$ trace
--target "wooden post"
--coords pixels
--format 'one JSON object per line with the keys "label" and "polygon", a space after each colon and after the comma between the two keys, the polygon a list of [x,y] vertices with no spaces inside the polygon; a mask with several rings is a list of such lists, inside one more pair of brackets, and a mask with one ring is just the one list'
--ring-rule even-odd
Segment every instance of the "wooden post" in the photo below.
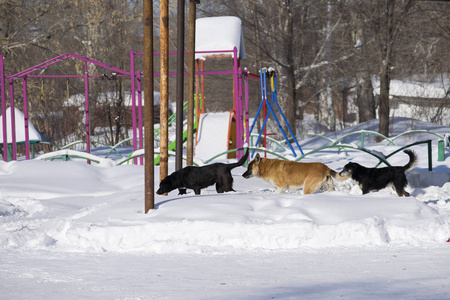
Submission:
{"label": "wooden post", "polygon": [[184,90],[184,44],[185,36],[184,32],[185,14],[185,0],[178,0],[177,9],[177,74],[176,97],[176,156],[175,169],[179,171],[182,167],[183,147],[183,112]]}
{"label": "wooden post", "polygon": [[201,2],[198,0],[190,0],[189,5],[189,36],[188,71],[188,86],[187,90],[188,96],[187,128],[187,165],[193,165],[193,150],[194,142],[193,144],[194,128],[194,107],[195,77],[195,33],[196,11],[196,5]]}
{"label": "wooden post", "polygon": [[154,88],[153,83],[153,9],[151,0],[144,0],[144,10],[143,14],[144,26],[144,89],[145,92],[144,97],[144,113],[145,115],[144,126],[146,130],[145,139],[145,214],[151,209],[154,209],[154,141],[153,130],[154,126],[153,103],[153,92]]}
{"label": "wooden post", "polygon": [[168,174],[168,94],[169,78],[168,74],[169,68],[169,41],[168,39],[169,29],[168,0],[161,0],[160,3],[160,129],[160,180],[163,180]]}

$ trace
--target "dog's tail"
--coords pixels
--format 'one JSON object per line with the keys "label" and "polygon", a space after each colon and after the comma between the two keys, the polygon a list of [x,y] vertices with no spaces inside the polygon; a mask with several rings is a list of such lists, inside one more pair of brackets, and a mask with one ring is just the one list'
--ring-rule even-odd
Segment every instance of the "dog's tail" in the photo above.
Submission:
{"label": "dog's tail", "polygon": [[409,156],[410,160],[404,167],[405,170],[408,170],[415,166],[417,162],[417,154],[411,150],[404,150],[404,154],[405,153]]}
{"label": "dog's tail", "polygon": [[228,164],[228,166],[230,170],[236,167],[244,165],[244,164],[248,158],[249,154],[249,150],[248,147],[245,153],[237,163]]}
{"label": "dog's tail", "polygon": [[331,177],[340,181],[343,181],[349,178],[350,178],[350,174],[349,176],[341,176],[339,172],[333,171],[335,170],[330,169],[330,173]]}

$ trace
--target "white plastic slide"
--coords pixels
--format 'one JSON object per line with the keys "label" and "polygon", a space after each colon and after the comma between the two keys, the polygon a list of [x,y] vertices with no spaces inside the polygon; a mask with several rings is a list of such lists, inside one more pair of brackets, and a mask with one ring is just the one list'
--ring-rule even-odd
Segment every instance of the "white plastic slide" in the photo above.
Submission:
{"label": "white plastic slide", "polygon": [[[228,150],[228,138],[229,126],[230,112],[220,112],[218,113],[205,113],[200,116],[198,129],[197,130],[197,143],[195,149],[195,157],[203,161],[209,159],[218,154]],[[225,154],[217,158],[222,159],[226,159],[227,155]]]}

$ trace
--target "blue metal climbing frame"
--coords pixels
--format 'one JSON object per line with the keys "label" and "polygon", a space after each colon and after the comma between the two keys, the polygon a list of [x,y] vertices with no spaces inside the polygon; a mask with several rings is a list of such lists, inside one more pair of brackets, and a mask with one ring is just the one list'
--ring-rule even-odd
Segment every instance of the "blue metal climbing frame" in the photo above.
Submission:
{"label": "blue metal climbing frame", "polygon": [[[273,109],[273,106],[276,105],[278,111],[285,123],[287,127],[301,154],[304,155],[304,154],[299,144],[280,107],[277,100],[277,88],[276,73],[273,68],[263,68],[259,70],[260,74],[261,92],[261,102],[257,112],[250,129],[250,135],[252,131],[260,113],[261,109],[265,103],[268,108],[268,111],[264,119],[263,125],[259,133],[256,145],[258,145],[260,139],[266,125],[269,115],[271,114],[276,122],[292,152],[295,158],[297,155],[294,149],[291,144],[288,137],[282,127]],[[271,103],[269,104],[267,93],[267,78],[270,78],[271,86]],[[252,153],[252,157],[254,155],[255,149]]]}

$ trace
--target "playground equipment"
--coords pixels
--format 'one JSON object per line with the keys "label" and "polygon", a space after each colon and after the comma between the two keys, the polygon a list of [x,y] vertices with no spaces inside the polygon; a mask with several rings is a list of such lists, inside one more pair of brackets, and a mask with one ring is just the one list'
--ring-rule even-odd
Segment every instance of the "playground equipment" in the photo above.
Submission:
{"label": "playground equipment", "polygon": [[[12,123],[14,124],[15,115],[14,102],[14,80],[21,80],[23,89],[24,118],[26,157],[28,160],[30,157],[30,148],[28,116],[27,78],[66,78],[80,78],[84,79],[85,89],[85,118],[86,136],[87,152],[90,153],[90,137],[89,92],[89,78],[100,78],[105,76],[105,74],[97,75],[90,75],[88,71],[88,64],[93,64],[111,71],[117,77],[130,76],[130,72],[110,66],[95,60],[89,59],[83,56],[69,53],[65,53],[27,69],[11,75],[5,76],[3,61],[3,55],[0,53],[0,70],[1,90],[2,112],[2,116],[6,116],[6,79],[9,82],[10,112]],[[35,75],[34,73],[44,70],[51,66],[71,58],[81,60],[84,64],[84,74],[64,75],[54,75],[50,74],[42,75],[41,74]],[[7,143],[6,118],[2,118],[3,132],[3,153],[7,153]],[[11,133],[12,137],[11,141],[12,147],[12,159],[16,160],[16,131],[13,129]],[[4,160],[7,161],[8,157],[4,154]]]}
{"label": "playground equipment", "polygon": [[[232,147],[241,148],[248,140],[248,72],[240,69],[240,59],[245,57],[245,50],[240,18],[233,17],[215,17],[198,19],[196,31],[197,63],[197,95],[202,96],[197,103],[197,120],[201,114],[206,112],[204,102],[204,93],[200,93],[204,88],[204,75],[233,75],[233,90],[234,94],[232,119],[227,128],[233,127],[233,136],[226,139],[232,141]],[[1,95],[2,103],[2,115],[6,115],[6,85],[9,81],[9,101],[10,107],[14,108],[14,86],[13,82],[21,79],[23,88],[24,118],[25,131],[28,132],[28,116],[27,79],[34,78],[41,78],[41,91],[43,91],[43,79],[48,78],[65,78],[67,82],[69,78],[77,78],[84,79],[85,90],[84,97],[86,138],[87,152],[90,153],[91,137],[89,102],[89,79],[94,78],[127,78],[131,79],[133,144],[133,150],[143,149],[144,134],[143,130],[142,105],[142,80],[143,72],[136,68],[135,56],[144,54],[130,50],[130,71],[123,70],[77,54],[65,53],[26,69],[15,74],[5,75],[2,55],[0,55],[0,75],[2,91]],[[69,59],[76,59],[84,63],[84,74],[62,75],[51,74],[47,68]],[[204,71],[203,59],[216,57],[232,57],[234,67],[230,70],[216,71]],[[93,64],[108,70],[103,74],[89,74],[88,64]],[[7,146],[6,119],[3,118],[3,149],[6,154]],[[16,159],[15,138],[15,131],[10,132],[12,136],[12,159]],[[26,156],[29,160],[30,141],[27,137],[24,142],[26,146]],[[14,110],[11,109],[11,119],[14,120]],[[243,100],[244,86],[246,95],[244,104]],[[237,151],[239,157],[243,155],[243,151]],[[175,76],[175,73],[169,73],[169,76]],[[46,70],[45,76],[41,74]],[[4,156],[5,162],[8,157]],[[140,163],[144,163],[141,158]]]}
{"label": "playground equipment", "polygon": [[[13,108],[15,99],[14,94],[13,81],[21,80],[23,88],[24,117],[22,125],[13,122],[14,126],[22,127],[25,131],[25,140],[23,141],[26,147],[26,159],[30,159],[30,143],[34,142],[29,138],[28,109],[27,84],[27,80],[33,78],[45,79],[46,78],[59,78],[63,79],[74,78],[84,79],[85,89],[84,99],[86,138],[87,152],[90,153],[91,137],[89,103],[89,80],[92,78],[101,78],[107,76],[114,76],[120,78],[130,78],[132,82],[136,81],[138,84],[132,84],[131,89],[132,100],[133,140],[133,150],[143,149],[142,89],[141,80],[143,73],[138,70],[135,72],[129,72],[85,57],[77,54],[65,53],[31,67],[17,73],[6,76],[4,72],[3,57],[0,53],[0,68],[2,111],[4,117],[8,113],[11,117],[2,119],[3,147],[3,152],[7,153],[8,142],[11,145],[12,159],[16,160],[16,131],[6,132],[7,119],[15,120],[15,110],[12,109],[7,112],[6,93],[6,83],[8,82],[10,87],[9,92],[9,99],[10,107]],[[41,75],[36,73],[68,59],[74,59],[79,60],[84,63],[85,74],[56,75],[52,74]],[[219,52],[233,56],[233,69],[221,71],[201,71],[197,72],[197,76],[213,75],[232,75],[236,78],[242,79],[242,70],[238,67],[238,50],[236,46],[233,50],[209,51],[199,51],[200,54],[205,55]],[[239,110],[235,109],[239,114],[234,113],[234,118],[238,120],[238,124],[243,124],[242,117],[242,84],[236,84],[234,106],[241,107]],[[105,68],[111,72],[111,75],[102,74],[92,75],[88,73],[88,64],[93,64]],[[236,144],[241,147],[244,143],[244,135],[239,127],[236,131]],[[136,53],[131,49],[131,58],[132,70],[134,70],[134,59],[135,55],[143,55],[143,53]],[[5,154],[4,161],[9,160]],[[174,72],[168,75],[175,76]],[[201,105],[204,112],[204,104]],[[203,96],[200,103],[203,103]],[[248,121],[248,111],[246,117]],[[10,141],[6,142],[9,137]]]}
{"label": "playground equipment", "polygon": [[[231,133],[232,121],[234,115],[233,110],[229,112],[211,113],[205,113],[200,115],[198,126],[195,153],[195,157],[200,159],[205,160],[216,154],[229,150]],[[227,158],[227,155],[220,157],[223,158]]]}
{"label": "playground equipment", "polygon": [[[262,107],[267,107],[269,111],[265,115],[263,124],[257,139],[256,144],[258,144],[262,134],[264,133],[264,139],[266,136],[266,125],[269,115],[272,115],[283,135],[295,158],[297,156],[290,142],[290,141],[282,127],[274,111],[274,105],[275,105],[284,122],[292,136],[292,138],[295,142],[298,148],[303,156],[303,152],[279,105],[277,99],[277,88],[276,73],[273,68],[263,68],[259,71],[260,73],[261,91],[261,102],[255,117],[252,125],[250,129],[250,133],[252,132],[257,120]],[[271,83],[271,103],[268,102],[267,91],[267,78],[269,78]],[[253,156],[255,151],[253,151],[251,156]]]}
{"label": "playground equipment", "polygon": [[[15,153],[11,147],[16,146],[16,144],[25,144],[28,139],[29,143],[31,154],[31,158],[34,158],[34,146],[37,144],[51,144],[50,140],[49,140],[40,132],[36,129],[32,123],[25,119],[24,115],[19,109],[15,108],[13,114],[10,107],[5,112],[7,128],[4,130],[8,133],[7,136],[7,154],[5,154],[3,146],[0,150],[4,157],[6,156],[8,160],[12,160]],[[3,136],[3,116],[0,116],[0,145],[3,145],[4,141]],[[21,124],[28,123],[28,130],[26,130]],[[10,119],[14,116],[14,120]],[[14,134],[11,133],[14,131]]]}
{"label": "playground equipment", "polygon": [[[196,57],[196,94],[197,98],[195,107],[196,113],[195,123],[198,124],[202,114],[206,113],[205,97],[204,90],[204,77],[208,75],[233,75],[234,95],[231,123],[224,125],[232,135],[223,140],[225,144],[228,141],[233,141],[229,149],[242,147],[248,140],[248,130],[244,134],[244,127],[248,122],[248,92],[244,108],[243,91],[245,76],[244,71],[239,67],[241,59],[245,58],[245,49],[242,31],[241,20],[236,17],[212,17],[210,18],[202,18],[196,20],[195,59]],[[205,71],[204,66],[204,59],[231,58],[233,62],[233,67],[231,70],[209,71]],[[142,56],[142,53],[130,51],[131,71],[131,80],[133,83],[135,79],[143,75],[139,72],[135,73],[136,60],[136,56]],[[134,130],[133,135],[134,141],[133,150],[136,151],[143,148],[142,130]],[[131,85],[133,98],[137,91],[139,96],[139,86]],[[142,124],[140,108],[138,106],[137,123]],[[197,132],[197,141],[202,140],[202,145],[205,145],[206,139],[200,139]],[[238,151],[238,159],[243,155],[243,151]],[[175,76],[178,74],[169,72],[168,76]],[[169,151],[176,149],[171,149],[171,145],[175,146],[175,140],[169,147]],[[169,52],[169,55],[177,54],[177,52]],[[133,129],[142,127],[133,125]],[[154,55],[159,55],[159,52],[155,52]],[[156,77],[161,74],[155,73]],[[248,82],[245,88],[248,89]],[[208,118],[212,118],[211,114]]]}

